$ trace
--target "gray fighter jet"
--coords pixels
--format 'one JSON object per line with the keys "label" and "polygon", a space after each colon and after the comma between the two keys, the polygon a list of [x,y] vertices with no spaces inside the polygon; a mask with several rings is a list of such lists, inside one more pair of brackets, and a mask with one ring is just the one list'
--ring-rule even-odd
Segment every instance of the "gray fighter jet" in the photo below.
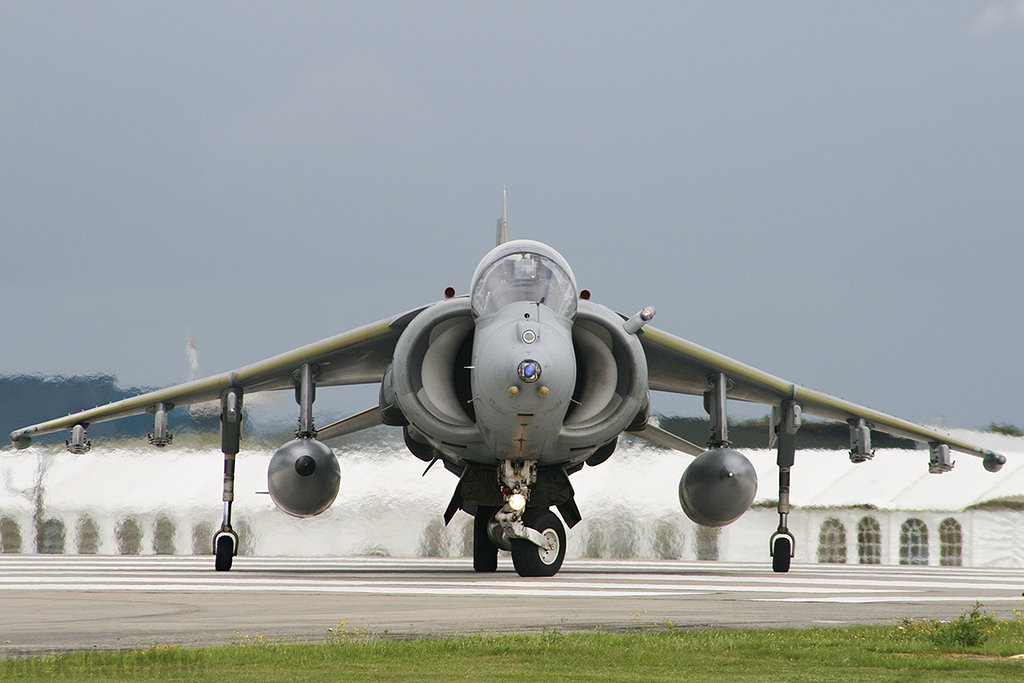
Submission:
{"label": "gray fighter jet", "polygon": [[[552,576],[562,567],[566,546],[564,522],[571,528],[581,520],[569,477],[585,466],[598,466],[610,457],[623,431],[696,456],[682,475],[678,491],[683,510],[695,523],[716,528],[738,520],[754,500],[758,478],[749,460],[729,446],[727,398],[772,406],[771,446],[778,450],[778,528],[770,540],[773,569],[788,572],[795,542],[788,528],[790,470],[794,463],[794,438],[805,414],[849,423],[852,460],[862,462],[872,458],[872,429],[929,444],[931,473],[950,471],[952,451],[978,456],[988,471],[999,471],[1006,457],[929,429],[789,382],[647,325],[656,312],[649,306],[630,316],[620,315],[580,292],[570,266],[552,247],[530,240],[507,241],[504,208],[495,247],[478,265],[466,297],[448,289],[446,299],[236,370],[142,395],[13,431],[11,441],[23,449],[38,435],[69,429],[68,450],[81,454],[91,446],[85,431],[90,424],[146,413],[154,415],[153,445],[168,445],[167,411],[200,402],[219,401],[224,462],[223,521],[213,540],[216,570],[229,570],[239,543],[231,523],[235,461],[239,448],[244,396],[253,392],[295,390],[300,422],[294,439],[279,448],[268,466],[268,489],[275,504],[289,514],[305,518],[326,511],[339,493],[341,465],[324,441],[382,424],[400,428],[411,454],[431,464],[439,461],[459,479],[444,518],[447,524],[460,508],[475,517],[473,567],[478,572],[496,571],[498,549],[510,550],[516,571],[522,576]],[[702,395],[712,428],[706,448],[693,444],[648,423],[651,390]],[[312,410],[317,386],[380,384],[379,404],[362,413],[317,430]]]}

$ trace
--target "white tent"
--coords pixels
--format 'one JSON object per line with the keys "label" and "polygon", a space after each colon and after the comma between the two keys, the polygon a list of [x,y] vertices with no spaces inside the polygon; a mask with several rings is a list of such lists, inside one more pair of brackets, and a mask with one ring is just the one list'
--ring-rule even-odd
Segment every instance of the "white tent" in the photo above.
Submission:
{"label": "white tent", "polygon": [[[792,475],[790,527],[796,538],[796,562],[837,561],[960,563],[970,566],[1024,566],[1024,439],[975,432],[956,435],[1009,456],[1001,473],[987,473],[976,458],[960,455],[953,471],[942,475],[928,474],[928,451],[883,450],[869,463],[852,464],[844,451],[799,451]],[[100,443],[87,455],[75,456],[51,446],[0,452],[0,545],[5,552],[124,553],[209,553],[213,530],[220,525],[222,458],[217,449],[104,447]],[[330,510],[313,519],[294,519],[276,509],[266,494],[266,469],[272,450],[244,451],[238,457],[234,520],[243,537],[242,552],[261,555],[324,555],[457,556],[471,553],[471,519],[460,512],[447,529],[441,518],[457,480],[438,466],[422,477],[423,463],[408,455],[390,432],[381,431],[379,443],[353,449],[337,448],[343,471],[342,491]],[[768,539],[778,525],[775,453],[768,451],[747,451],[758,473],[759,491],[753,508],[734,524],[716,531],[695,526],[680,510],[677,491],[679,479],[691,457],[625,438],[612,458],[598,468],[586,468],[571,478],[584,520],[569,533],[568,556],[667,558],[768,562]]]}

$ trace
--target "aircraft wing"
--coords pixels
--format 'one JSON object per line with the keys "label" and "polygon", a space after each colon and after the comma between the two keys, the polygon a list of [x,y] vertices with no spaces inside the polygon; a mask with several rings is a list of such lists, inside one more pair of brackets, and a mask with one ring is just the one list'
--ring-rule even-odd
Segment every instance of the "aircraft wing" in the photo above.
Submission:
{"label": "aircraft wing", "polygon": [[17,430],[9,436],[16,446],[26,447],[32,437],[72,428],[78,424],[87,425],[152,412],[160,402],[172,407],[218,400],[228,387],[241,387],[245,393],[295,388],[295,375],[304,364],[316,366],[317,386],[361,384],[380,382],[392,357],[400,332],[422,308],[367,325],[235,370],[133,397]]}
{"label": "aircraft wing", "polygon": [[676,393],[702,395],[710,389],[709,377],[723,372],[728,379],[728,398],[776,406],[785,400],[796,400],[804,413],[837,421],[864,419],[872,429],[924,443],[947,444],[950,449],[990,460],[1004,458],[993,452],[949,436],[938,431],[789,382],[693,343],[649,326],[642,331],[641,342],[647,358],[650,389]]}

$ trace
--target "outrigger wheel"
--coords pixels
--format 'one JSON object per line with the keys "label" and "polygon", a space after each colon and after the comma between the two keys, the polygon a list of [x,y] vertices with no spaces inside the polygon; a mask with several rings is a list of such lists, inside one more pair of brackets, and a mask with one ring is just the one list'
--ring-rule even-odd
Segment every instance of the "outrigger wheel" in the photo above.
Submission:
{"label": "outrigger wheel", "polygon": [[237,546],[237,540],[233,534],[221,532],[215,537],[215,567],[216,571],[230,571],[233,559]]}
{"label": "outrigger wheel", "polygon": [[792,542],[789,536],[780,534],[774,538],[772,545],[772,563],[773,571],[777,573],[785,573],[789,571],[792,557]]}
{"label": "outrigger wheel", "polygon": [[527,508],[523,514],[523,524],[537,531],[551,543],[551,548],[542,548],[526,539],[511,539],[511,550],[514,567],[519,575],[524,577],[545,576],[554,576],[562,565],[566,550],[566,536],[563,524],[553,512],[547,509]]}

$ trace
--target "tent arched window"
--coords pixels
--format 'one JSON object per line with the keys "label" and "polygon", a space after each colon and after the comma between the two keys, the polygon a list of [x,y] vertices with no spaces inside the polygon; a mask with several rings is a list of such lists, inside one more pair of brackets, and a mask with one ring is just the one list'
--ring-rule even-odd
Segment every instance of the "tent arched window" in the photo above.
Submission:
{"label": "tent arched window", "polygon": [[58,519],[49,519],[41,522],[38,527],[37,532],[37,552],[43,554],[63,554],[65,551],[66,532],[64,522]]}
{"label": "tent arched window", "polygon": [[860,564],[881,564],[881,528],[879,522],[873,517],[864,517],[858,522],[857,531],[858,560]]}
{"label": "tent arched window", "polygon": [[22,541],[21,530],[16,520],[10,517],[4,517],[0,522],[0,552],[5,553],[18,553],[22,552]]}
{"label": "tent arched window", "polygon": [[97,554],[99,547],[99,530],[97,525],[91,517],[87,516],[83,516],[78,520],[76,528],[77,536],[77,550],[79,554]]}
{"label": "tent arched window", "polygon": [[818,541],[817,562],[822,563],[847,563],[847,548],[846,529],[838,519],[830,517],[822,523],[819,534]]}
{"label": "tent arched window", "polygon": [[900,565],[927,565],[929,561],[928,532],[926,524],[920,519],[912,518],[903,523],[900,534]]}
{"label": "tent arched window", "polygon": [[175,554],[175,536],[177,532],[175,524],[166,516],[161,516],[156,523],[153,544],[155,554],[162,555],[171,555]]}
{"label": "tent arched window", "polygon": [[962,556],[963,540],[962,528],[959,522],[953,518],[946,518],[940,524],[939,528],[940,550],[940,565],[949,566],[962,566],[963,562]]}
{"label": "tent arched window", "polygon": [[139,555],[141,552],[142,530],[138,521],[133,518],[127,518],[118,523],[116,530],[116,535],[119,555]]}

